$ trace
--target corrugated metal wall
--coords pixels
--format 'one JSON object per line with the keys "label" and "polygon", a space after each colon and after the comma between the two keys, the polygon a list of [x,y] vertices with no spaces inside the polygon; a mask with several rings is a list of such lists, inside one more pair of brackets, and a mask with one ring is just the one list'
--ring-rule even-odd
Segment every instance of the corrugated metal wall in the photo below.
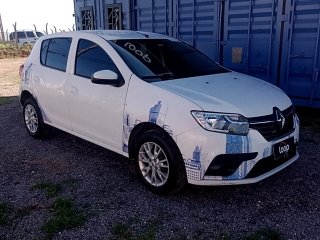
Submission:
{"label": "corrugated metal wall", "polygon": [[319,59],[320,55],[319,50],[320,24],[320,0],[296,0],[294,1],[288,1],[286,7],[286,13],[289,19],[285,23],[284,29],[283,44],[281,67],[281,76],[280,87],[286,91],[298,104],[307,105],[311,106],[316,105],[320,108],[320,102]]}
{"label": "corrugated metal wall", "polygon": [[289,94],[296,104],[309,106],[320,107],[319,57],[320,53],[319,45],[320,31],[320,0],[112,0],[75,0],[75,10],[77,17],[77,29],[81,29],[81,22],[79,18],[81,9],[92,6],[94,18],[94,25],[96,29],[107,29],[106,7],[111,4],[121,3],[122,9],[122,23],[123,29],[157,32],[178,38],[187,42],[204,52],[210,57],[231,69],[258,77],[279,86]]}
{"label": "corrugated metal wall", "polygon": [[225,7],[223,50],[223,64],[228,67],[237,71],[242,72],[259,77],[276,84],[276,69],[279,53],[276,49],[279,49],[279,33],[281,21],[281,7],[273,0],[261,0],[251,1],[230,1],[226,2]]}

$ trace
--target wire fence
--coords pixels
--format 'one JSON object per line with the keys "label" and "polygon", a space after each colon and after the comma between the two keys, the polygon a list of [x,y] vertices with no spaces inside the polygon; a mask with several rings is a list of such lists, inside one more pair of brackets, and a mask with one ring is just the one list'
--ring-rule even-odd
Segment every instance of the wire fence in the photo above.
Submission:
{"label": "wire fence", "polygon": [[4,32],[0,31],[0,40],[3,41],[8,41],[9,39],[9,32]]}
{"label": "wire fence", "polygon": [[[75,26],[74,24],[71,28],[65,29],[60,29],[55,26],[49,26],[48,22],[45,26],[45,28],[41,30],[36,27],[36,25],[33,25],[33,29],[27,30],[34,32],[36,38],[37,38],[43,35],[51,34],[59,32],[68,31],[75,31]],[[4,42],[5,41],[9,41],[13,42],[17,44],[19,43],[19,36],[18,32],[24,31],[26,30],[20,30],[18,27],[17,23],[13,24],[13,31],[6,30],[2,32],[0,28],[0,41]]]}

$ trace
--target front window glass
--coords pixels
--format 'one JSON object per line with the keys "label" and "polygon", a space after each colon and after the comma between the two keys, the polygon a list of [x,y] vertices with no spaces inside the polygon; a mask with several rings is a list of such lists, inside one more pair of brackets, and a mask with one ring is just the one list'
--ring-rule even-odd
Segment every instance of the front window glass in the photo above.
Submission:
{"label": "front window glass", "polygon": [[[17,32],[17,36],[19,39],[23,39],[27,37],[26,36],[25,32]],[[14,34],[14,36],[15,36],[15,35]]]}
{"label": "front window glass", "polygon": [[192,77],[229,72],[220,66],[208,57],[185,43],[178,41],[163,39],[131,39],[126,40],[120,40],[108,41],[115,49],[134,73],[139,77],[148,81],[154,81]]}
{"label": "front window glass", "polygon": [[100,46],[93,42],[86,40],[82,39],[79,40],[76,58],[75,73],[77,75],[89,78],[96,72],[102,70],[110,70],[117,73],[119,76],[119,72],[116,66],[113,62],[109,56]]}
{"label": "front window glass", "polygon": [[34,32],[30,31],[27,31],[26,33],[27,37],[32,38],[36,37],[35,36]]}

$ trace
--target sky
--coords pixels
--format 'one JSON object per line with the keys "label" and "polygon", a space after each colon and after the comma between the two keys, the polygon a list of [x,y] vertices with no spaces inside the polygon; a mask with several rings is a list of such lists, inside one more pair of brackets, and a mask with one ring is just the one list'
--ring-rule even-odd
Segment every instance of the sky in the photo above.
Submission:
{"label": "sky", "polygon": [[3,26],[4,31],[8,30],[9,32],[13,32],[13,24],[17,21],[17,30],[30,29],[34,30],[34,23],[40,32],[45,30],[46,23],[48,23],[48,32],[51,32],[51,28],[53,31],[56,25],[57,31],[62,30],[68,30],[69,27],[71,30],[74,23],[74,18],[72,15],[74,12],[73,0],[0,0],[0,12],[2,20]]}

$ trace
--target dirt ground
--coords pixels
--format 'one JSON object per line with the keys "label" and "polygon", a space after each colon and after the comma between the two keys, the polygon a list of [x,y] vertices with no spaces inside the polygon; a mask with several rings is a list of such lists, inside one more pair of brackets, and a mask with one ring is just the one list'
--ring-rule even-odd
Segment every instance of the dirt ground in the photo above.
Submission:
{"label": "dirt ground", "polygon": [[25,62],[26,58],[18,58],[16,59],[0,59],[0,96],[5,97],[17,96],[19,91],[19,66]]}

